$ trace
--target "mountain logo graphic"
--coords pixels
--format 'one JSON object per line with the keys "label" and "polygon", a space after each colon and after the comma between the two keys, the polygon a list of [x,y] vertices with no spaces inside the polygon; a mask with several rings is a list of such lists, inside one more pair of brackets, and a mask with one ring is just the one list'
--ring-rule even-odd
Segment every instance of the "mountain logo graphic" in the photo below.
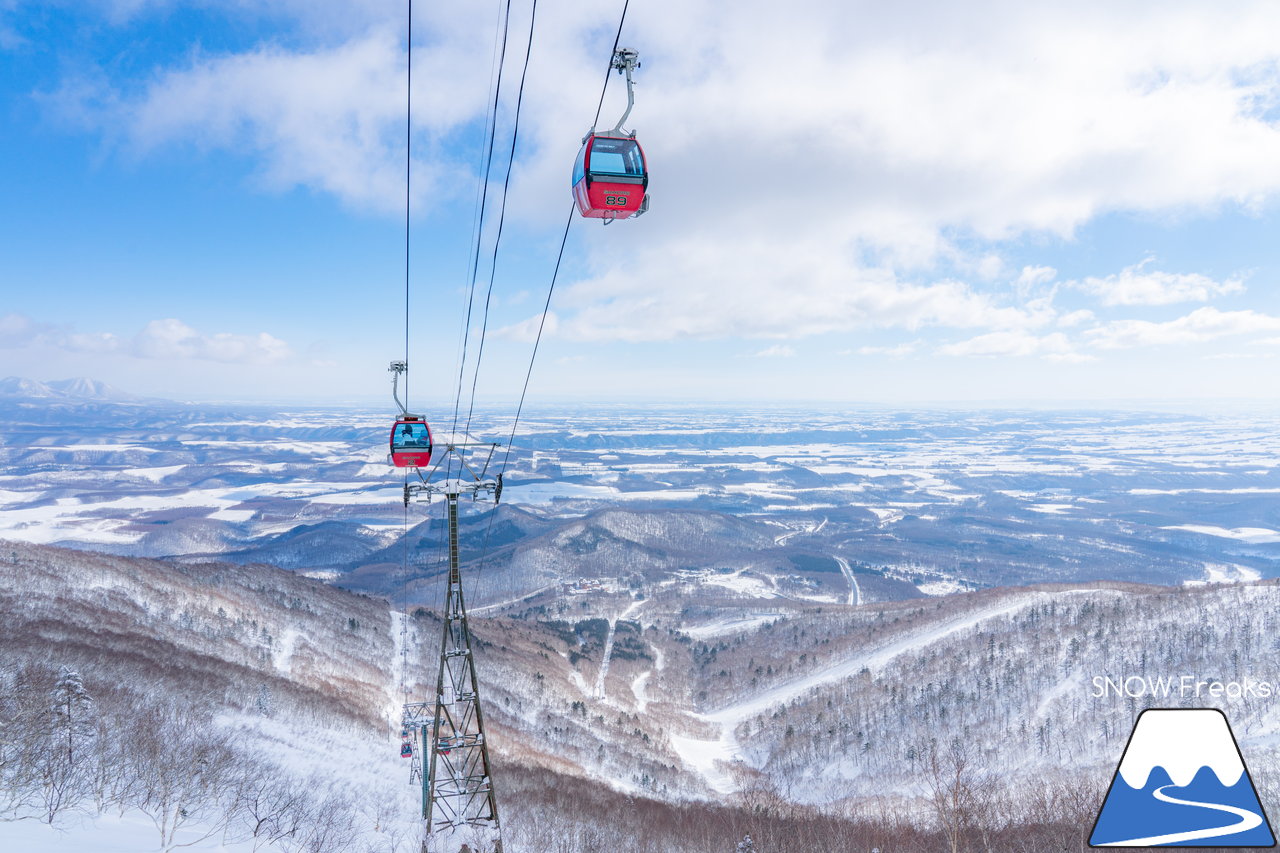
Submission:
{"label": "mountain logo graphic", "polygon": [[1093,829],[1089,843],[1091,847],[1273,847],[1277,844],[1225,715],[1217,709],[1147,709],[1139,715]]}

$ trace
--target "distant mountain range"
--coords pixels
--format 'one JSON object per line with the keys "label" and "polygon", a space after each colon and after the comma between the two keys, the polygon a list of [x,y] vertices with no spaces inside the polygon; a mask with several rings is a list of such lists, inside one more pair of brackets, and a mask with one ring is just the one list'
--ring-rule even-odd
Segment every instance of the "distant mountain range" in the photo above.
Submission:
{"label": "distant mountain range", "polygon": [[[545,412],[512,446],[503,505],[492,519],[481,506],[466,508],[460,533],[463,563],[488,566],[473,602],[491,604],[583,578],[619,579],[637,592],[664,585],[688,586],[738,602],[857,604],[997,586],[1099,579],[1170,584],[1280,577],[1279,438],[1268,416],[1201,417],[1107,412],[1009,413],[734,414],[648,409]],[[12,378],[0,381],[0,539],[93,547],[128,555],[266,562],[318,575],[364,593],[399,595],[404,586],[439,576],[439,508],[414,508],[406,541],[402,485],[385,457],[390,414],[384,410],[258,408],[143,400],[88,379],[45,383]],[[495,436],[511,430],[509,417],[495,412],[475,421],[474,434]],[[401,571],[406,543],[413,556],[411,578]]]}
{"label": "distant mountain range", "polygon": [[11,376],[0,381],[0,397],[32,400],[83,401],[129,403],[158,402],[158,398],[147,398],[118,389],[102,381],[83,377],[43,382],[32,379]]}

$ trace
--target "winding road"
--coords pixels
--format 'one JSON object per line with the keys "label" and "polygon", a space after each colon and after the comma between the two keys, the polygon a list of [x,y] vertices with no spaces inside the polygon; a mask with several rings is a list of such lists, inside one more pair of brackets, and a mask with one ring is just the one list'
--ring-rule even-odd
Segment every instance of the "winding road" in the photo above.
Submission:
{"label": "winding road", "polygon": [[1173,804],[1213,810],[1231,814],[1240,818],[1239,822],[1220,827],[1174,833],[1094,845],[1100,847],[1142,847],[1178,844],[1188,841],[1204,839],[1216,839],[1248,831],[1257,827],[1264,823],[1262,817],[1251,811],[1233,806],[1184,800],[1173,797],[1164,793],[1166,789],[1177,787],[1176,785],[1167,785],[1153,790],[1153,796],[1158,800]]}
{"label": "winding road", "polygon": [[848,561],[844,558],[839,556],[834,556],[842,572],[848,581],[851,587],[847,603],[852,606],[862,605],[863,601],[861,591],[855,576]]}

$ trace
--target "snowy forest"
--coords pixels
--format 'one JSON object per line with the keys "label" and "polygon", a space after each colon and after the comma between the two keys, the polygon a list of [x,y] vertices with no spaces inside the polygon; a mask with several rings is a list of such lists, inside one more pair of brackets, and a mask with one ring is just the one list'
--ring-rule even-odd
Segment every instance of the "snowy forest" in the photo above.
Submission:
{"label": "snowy forest", "polygon": [[[695,638],[678,628],[679,615],[633,621],[642,611],[624,590],[602,596],[616,602],[614,619],[573,616],[578,596],[566,596],[565,613],[474,617],[507,852],[732,851],[748,837],[754,851],[847,850],[1043,853],[1081,850],[1135,710],[1148,701],[1089,698],[1088,676],[1191,671],[1232,679],[1274,652],[1280,585],[1261,583],[1176,589],[1119,584],[1035,587],[845,608],[821,607]],[[439,618],[423,610],[409,615],[413,654],[398,652],[398,615],[385,602],[271,567],[176,563],[12,543],[0,551],[0,680],[0,838],[41,824],[65,830],[125,817],[147,827],[147,843],[157,849],[416,852],[423,843],[417,796],[396,753],[400,678],[420,694],[434,654]],[[1264,803],[1278,793],[1271,702],[1227,704]],[[745,761],[716,757],[730,743]],[[600,672],[611,626],[610,665]]]}

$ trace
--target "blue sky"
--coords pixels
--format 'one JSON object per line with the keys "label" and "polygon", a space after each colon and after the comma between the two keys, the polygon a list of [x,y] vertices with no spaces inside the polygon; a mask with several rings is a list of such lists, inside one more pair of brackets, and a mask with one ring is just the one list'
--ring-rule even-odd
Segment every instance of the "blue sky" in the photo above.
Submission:
{"label": "blue sky", "polygon": [[[1273,3],[1068,3],[884,4],[812,1],[778,4],[650,1],[632,3],[622,40],[643,56],[632,120],[651,162],[652,212],[611,226],[575,221],[530,393],[543,399],[1035,403],[1276,400],[1280,331],[1276,194],[1280,191],[1279,10]],[[403,351],[404,3],[378,0],[78,0],[0,0],[0,217],[0,373],[51,379],[85,374],[137,392],[196,399],[379,400],[388,396],[387,362]],[[411,389],[433,403],[451,398],[456,384],[483,137],[501,3],[447,0],[416,4],[414,50]],[[479,390],[481,400],[510,403],[517,396],[569,202],[568,171],[593,112],[622,2],[541,0],[538,13]],[[514,0],[497,143],[507,145],[531,6]],[[616,77],[601,122],[611,126],[623,104]]]}

